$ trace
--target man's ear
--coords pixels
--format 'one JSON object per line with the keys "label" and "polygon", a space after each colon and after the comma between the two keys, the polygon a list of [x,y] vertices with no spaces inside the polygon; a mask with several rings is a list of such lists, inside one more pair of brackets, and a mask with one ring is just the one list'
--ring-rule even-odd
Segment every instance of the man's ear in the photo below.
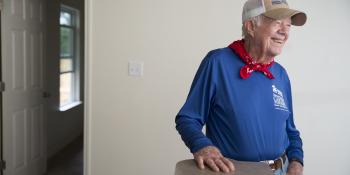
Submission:
{"label": "man's ear", "polygon": [[255,25],[254,27],[253,21],[247,20],[249,21],[245,21],[244,24],[245,27],[248,35],[251,35],[249,36],[254,37]]}

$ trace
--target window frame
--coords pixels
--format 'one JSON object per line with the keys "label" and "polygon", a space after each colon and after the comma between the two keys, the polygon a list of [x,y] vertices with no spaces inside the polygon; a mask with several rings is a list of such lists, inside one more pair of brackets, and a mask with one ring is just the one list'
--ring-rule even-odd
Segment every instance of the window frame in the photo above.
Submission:
{"label": "window frame", "polygon": [[[60,9],[60,16],[59,16],[61,19],[61,12],[65,12],[71,14],[71,25],[61,24],[60,20],[59,22],[60,40],[59,48],[60,46],[59,53],[59,58],[60,62],[59,67],[59,79],[60,84],[59,89],[61,88],[61,75],[68,74],[66,73],[70,73],[72,74],[71,85],[71,92],[70,96],[71,100],[67,103],[62,104],[61,101],[61,92],[60,90],[59,101],[59,110],[61,111],[65,111],[70,109],[80,104],[81,104],[80,93],[80,20],[80,11],[77,9],[68,6],[63,4],[61,4]],[[62,56],[61,53],[61,29],[63,28],[67,28],[73,30],[73,42],[71,47],[72,51],[71,55],[67,56]],[[61,71],[61,60],[64,59],[71,59],[72,61],[72,69],[68,71]]]}

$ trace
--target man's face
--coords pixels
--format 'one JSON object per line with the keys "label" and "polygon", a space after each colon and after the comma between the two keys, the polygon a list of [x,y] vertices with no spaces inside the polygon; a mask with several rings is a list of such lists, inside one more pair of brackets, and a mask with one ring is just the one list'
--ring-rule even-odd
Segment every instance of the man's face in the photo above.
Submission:
{"label": "man's face", "polygon": [[255,44],[256,44],[263,50],[261,50],[263,54],[270,57],[274,57],[282,52],[282,49],[289,36],[289,32],[291,25],[291,18],[287,18],[279,20],[275,20],[267,17],[263,17],[260,25],[255,30],[253,39]]}

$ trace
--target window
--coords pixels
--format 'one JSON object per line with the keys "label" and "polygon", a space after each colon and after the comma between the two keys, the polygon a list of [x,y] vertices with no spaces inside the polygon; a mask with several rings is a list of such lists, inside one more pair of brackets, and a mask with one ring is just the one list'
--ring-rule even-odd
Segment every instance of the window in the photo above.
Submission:
{"label": "window", "polygon": [[61,6],[60,19],[60,110],[66,110],[74,106],[75,104],[80,103],[79,88],[79,29],[79,17],[79,11],[75,9],[65,6]]}

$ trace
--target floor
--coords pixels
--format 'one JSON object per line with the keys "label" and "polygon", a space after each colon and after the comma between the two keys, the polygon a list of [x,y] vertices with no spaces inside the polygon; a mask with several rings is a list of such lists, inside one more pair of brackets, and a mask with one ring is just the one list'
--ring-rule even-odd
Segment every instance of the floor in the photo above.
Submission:
{"label": "floor", "polygon": [[54,156],[48,161],[48,171],[46,175],[83,175],[83,137],[81,136],[66,147]]}

